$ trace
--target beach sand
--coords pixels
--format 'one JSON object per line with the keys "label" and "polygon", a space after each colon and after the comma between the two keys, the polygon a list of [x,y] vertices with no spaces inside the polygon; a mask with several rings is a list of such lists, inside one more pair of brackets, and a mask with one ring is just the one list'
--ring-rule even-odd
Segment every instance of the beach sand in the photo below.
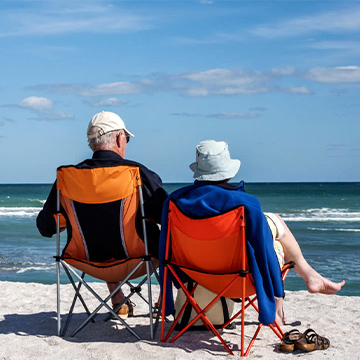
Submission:
{"label": "beach sand", "polygon": [[[128,319],[129,324],[134,326],[136,330],[144,340],[138,341],[117,321],[102,321],[106,316],[106,312],[102,311],[94,323],[89,324],[73,338],[67,337],[61,338],[56,335],[56,285],[47,285],[32,283],[0,282],[0,359],[28,360],[35,359],[102,359],[137,359],[141,360],[156,359],[218,359],[239,357],[240,325],[234,330],[223,330],[223,337],[234,352],[235,357],[229,355],[215,336],[208,332],[188,332],[173,343],[160,343],[160,327],[153,341],[149,341],[148,320],[145,316],[147,306],[137,298],[133,298],[137,305],[135,309],[135,317]],[[360,304],[359,297],[331,296],[312,294],[302,291],[293,292],[287,291],[284,306],[288,324],[283,327],[284,332],[296,328],[303,332],[308,328],[312,328],[319,334],[330,338],[331,346],[328,350],[305,353],[297,351],[289,354],[278,352],[279,340],[268,327],[263,327],[249,355],[248,359],[330,359],[360,359],[360,344],[357,338],[360,326]],[[246,344],[255,329],[257,315],[254,310],[249,309],[246,319],[245,338]],[[72,302],[72,285],[61,285],[62,313],[66,312]],[[81,305],[77,305],[73,321],[77,324],[85,317]],[[106,285],[102,283],[94,283],[94,288],[106,297],[107,294]],[[158,294],[158,287],[154,285],[154,299]],[[90,296],[86,295],[93,307],[95,305]],[[69,328],[74,330],[74,322]]]}

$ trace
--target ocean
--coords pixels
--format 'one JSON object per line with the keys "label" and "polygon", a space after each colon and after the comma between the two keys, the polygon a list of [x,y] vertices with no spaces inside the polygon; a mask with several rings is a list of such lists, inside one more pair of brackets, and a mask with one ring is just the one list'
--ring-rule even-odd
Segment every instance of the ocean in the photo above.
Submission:
{"label": "ocean", "polygon": [[[257,196],[261,203],[263,211],[276,212],[282,216],[298,241],[306,260],[320,273],[334,281],[346,280],[346,284],[338,295],[360,296],[360,268],[359,264],[360,248],[360,183],[245,183],[246,192]],[[36,227],[36,217],[49,193],[52,184],[0,184],[0,281],[9,281],[32,282],[47,284],[56,283],[54,259],[55,251],[55,238],[42,238]],[[285,288],[289,290],[306,290],[304,281],[292,270],[287,277]],[[168,193],[188,184],[180,183],[163,184]],[[65,243],[67,235],[63,234],[61,241]],[[62,274],[62,281],[67,282],[66,278]]]}

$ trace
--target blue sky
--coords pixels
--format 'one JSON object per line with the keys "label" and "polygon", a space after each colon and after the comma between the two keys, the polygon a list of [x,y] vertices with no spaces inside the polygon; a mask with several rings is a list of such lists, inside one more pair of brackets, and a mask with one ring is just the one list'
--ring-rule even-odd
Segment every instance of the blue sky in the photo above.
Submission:
{"label": "blue sky", "polygon": [[196,1],[70,1],[62,0],[32,1],[2,0],[0,4],[0,148],[1,160],[0,183],[48,183],[54,180],[56,166],[77,163],[91,155],[86,138],[87,123],[96,112],[106,110],[118,113],[135,136],[128,145],[126,157],[143,163],[161,176],[164,182],[192,182],[192,174],[188,167],[195,157],[195,146],[201,139],[227,140],[233,158],[240,158],[242,165],[236,179],[256,182],[317,181],[360,181],[360,1],[223,1],[210,0]]}

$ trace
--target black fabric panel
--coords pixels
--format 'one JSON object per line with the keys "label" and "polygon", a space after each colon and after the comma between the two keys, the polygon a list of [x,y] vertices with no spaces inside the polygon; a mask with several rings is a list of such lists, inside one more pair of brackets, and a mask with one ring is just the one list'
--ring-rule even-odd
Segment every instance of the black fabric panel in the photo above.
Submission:
{"label": "black fabric panel", "polygon": [[120,228],[120,216],[121,200],[104,204],[85,204],[74,201],[74,205],[79,222],[82,231],[87,245],[89,256],[91,261],[102,262],[113,258],[119,260],[127,257],[122,244]]}

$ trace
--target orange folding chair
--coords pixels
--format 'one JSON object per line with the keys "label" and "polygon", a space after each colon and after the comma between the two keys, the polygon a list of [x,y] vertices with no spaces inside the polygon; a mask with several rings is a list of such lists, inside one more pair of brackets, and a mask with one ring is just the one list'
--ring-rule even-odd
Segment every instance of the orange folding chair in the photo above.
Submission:
{"label": "orange folding chair", "polygon": [[[158,262],[149,254],[140,173],[139,168],[134,166],[115,166],[87,169],[83,169],[72,166],[65,166],[57,168],[57,204],[58,212],[56,216],[57,230],[57,255],[55,256],[57,272],[57,328],[59,336],[64,336],[70,323],[76,301],[80,300],[88,316],[70,336],[73,336],[91,321],[93,322],[97,313],[104,307],[123,324],[130,333],[140,340],[140,336],[129,326],[127,322],[118,316],[117,311],[123,303],[135,294],[148,303],[150,322],[150,338],[154,337],[152,298],[151,287],[151,276],[153,272],[157,276],[156,267]],[[61,265],[65,271],[75,291],[75,295],[67,317],[65,325],[61,328],[60,299],[60,269]],[[84,279],[85,274],[107,282],[116,282],[120,284],[103,300]],[[112,309],[107,303],[115,293],[125,285],[130,286],[130,291],[123,302],[117,309]],[[99,301],[99,305],[94,311],[90,312],[80,291],[85,287]],[[143,235],[143,241],[136,232],[135,219],[140,206]],[[60,232],[67,228],[67,242],[60,256]],[[146,281],[148,286],[147,298],[141,292],[141,287]],[[132,284],[129,280],[144,276],[137,285]],[[81,276],[75,269],[81,270]]]}
{"label": "orange folding chair", "polygon": [[[243,205],[223,214],[201,219],[188,217],[180,211],[174,203],[169,201],[168,224],[164,264],[164,276],[162,294],[162,313],[165,314],[166,294],[166,288],[169,284],[168,277],[176,280],[185,294],[187,299],[166,335],[164,329],[164,316],[161,325],[161,341],[168,341],[186,306],[190,303],[198,315],[191,322],[169,341],[173,342],[178,338],[191,326],[197,321],[201,319],[206,327],[216,335],[227,351],[233,356],[232,351],[223,339],[219,332],[207,317],[206,313],[220,297],[241,298],[241,310],[226,323],[223,328],[241,314],[241,339],[240,352],[241,356],[247,356],[262,326],[261,322],[245,351],[244,346],[245,309],[251,306],[258,311],[255,301],[256,299],[254,283],[249,268],[247,258],[245,228],[246,224]],[[193,295],[198,284],[200,284],[217,295],[207,306],[200,308]],[[193,280],[197,285],[189,292],[187,288],[177,273],[177,269],[181,270]],[[275,321],[275,326],[268,325],[281,340],[283,333],[279,325]],[[293,264],[287,264],[283,270],[283,280]]]}

